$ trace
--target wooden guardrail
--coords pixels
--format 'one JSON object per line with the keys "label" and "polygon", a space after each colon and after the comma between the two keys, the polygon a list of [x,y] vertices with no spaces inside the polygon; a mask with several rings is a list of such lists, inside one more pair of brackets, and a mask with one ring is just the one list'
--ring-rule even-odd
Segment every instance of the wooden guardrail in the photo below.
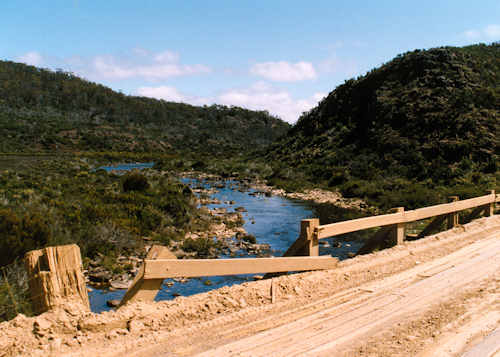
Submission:
{"label": "wooden guardrail", "polygon": [[382,227],[358,252],[359,255],[367,252],[378,242],[389,237],[394,245],[401,244],[405,239],[405,232],[406,224],[417,221],[430,218],[435,217],[415,238],[420,238],[427,235],[438,227],[446,220],[448,229],[451,229],[459,224],[458,217],[458,212],[469,209],[474,209],[468,217],[469,221],[483,213],[488,216],[493,214],[495,202],[500,201],[500,195],[496,195],[494,190],[487,195],[459,201],[457,196],[450,196],[450,202],[443,204],[406,211],[401,207],[396,208],[396,213],[375,216],[362,218],[319,226],[315,228],[314,232],[318,239],[323,239],[347,233],[378,227]]}
{"label": "wooden guardrail", "polygon": [[394,213],[356,219],[324,225],[320,225],[317,218],[302,220],[300,235],[282,257],[276,258],[205,259],[197,259],[177,260],[165,247],[155,246],[150,250],[137,276],[122,300],[120,306],[129,301],[135,301],[139,300],[152,301],[161,287],[162,282],[165,278],[266,273],[281,273],[291,271],[301,271],[331,269],[337,265],[338,259],[327,256],[319,256],[319,240],[347,233],[378,227],[382,227],[368,242],[368,250],[370,244],[389,237],[394,244],[401,244],[405,238],[405,227],[407,223],[434,217],[435,218],[416,238],[424,236],[447,220],[449,229],[458,225],[458,212],[474,208],[468,218],[472,219],[484,212],[488,216],[493,214],[495,202],[500,201],[500,196],[491,191],[488,195],[460,201],[456,196],[451,197],[452,202],[405,212],[403,207],[396,208]]}

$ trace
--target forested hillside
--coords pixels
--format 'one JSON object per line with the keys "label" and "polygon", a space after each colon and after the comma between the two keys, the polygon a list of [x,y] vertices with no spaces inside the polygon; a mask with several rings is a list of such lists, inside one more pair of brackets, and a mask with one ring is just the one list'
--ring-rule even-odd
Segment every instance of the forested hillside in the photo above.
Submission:
{"label": "forested hillside", "polygon": [[[346,196],[364,197],[376,201],[387,191],[395,192],[413,190],[412,194],[416,201],[434,193],[423,188],[447,187],[451,190],[468,186],[472,190],[495,186],[495,176],[498,172],[500,113],[500,43],[488,45],[475,45],[462,48],[446,47],[427,50],[417,50],[400,55],[389,62],[359,78],[349,80],[335,89],[313,109],[301,117],[286,137],[274,144],[267,153],[267,158],[280,162],[286,162],[288,167],[294,168],[293,175],[282,166],[271,179],[278,182],[296,178],[340,188]],[[394,201],[386,204],[397,204],[397,196]]]}
{"label": "forested hillside", "polygon": [[72,151],[76,150],[99,151],[158,152],[173,151],[185,151],[222,152],[262,147],[284,134],[289,128],[288,124],[262,111],[253,111],[240,108],[216,105],[201,107],[141,97],[128,96],[98,84],[84,80],[70,73],[48,70],[13,62],[0,61],[0,152]]}

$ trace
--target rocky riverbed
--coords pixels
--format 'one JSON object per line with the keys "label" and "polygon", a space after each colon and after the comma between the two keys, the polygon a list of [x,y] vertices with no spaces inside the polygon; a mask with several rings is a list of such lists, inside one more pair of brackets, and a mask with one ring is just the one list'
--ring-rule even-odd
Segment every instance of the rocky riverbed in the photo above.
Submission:
{"label": "rocky riverbed", "polygon": [[[238,181],[236,177],[224,178],[214,175],[190,172],[181,174],[183,183],[188,184],[196,195],[203,212],[211,217],[208,229],[188,231],[181,239],[171,240],[169,248],[178,259],[201,258],[224,258],[281,256],[297,237],[300,219],[316,216],[311,207],[307,205],[307,201],[316,204],[333,205],[362,211],[366,206],[362,201],[343,199],[338,193],[320,190],[312,190],[305,193],[289,193],[269,187],[261,182],[242,179]],[[130,285],[150,247],[154,244],[162,244],[146,237],[142,249],[129,256],[117,257],[120,268],[106,269],[106,257],[101,256],[89,262],[86,274],[90,286],[99,289],[91,294],[91,304],[93,297],[102,301],[105,295],[112,299],[119,299],[123,293],[116,290],[127,289]],[[160,300],[181,295],[189,295],[227,284],[239,283],[256,277],[228,278],[223,276],[195,281],[188,279],[165,280],[164,288],[159,295]],[[331,254],[343,259],[353,255],[357,248],[357,243],[323,240],[321,246],[322,254]],[[196,244],[210,242],[208,249],[200,249]],[[193,245],[194,249],[186,249],[186,241]],[[102,302],[97,304],[102,310]]]}

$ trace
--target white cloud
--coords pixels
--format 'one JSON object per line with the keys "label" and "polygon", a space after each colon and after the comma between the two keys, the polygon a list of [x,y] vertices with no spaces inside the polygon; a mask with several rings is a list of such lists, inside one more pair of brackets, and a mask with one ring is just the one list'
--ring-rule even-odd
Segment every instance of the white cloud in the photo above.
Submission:
{"label": "white cloud", "polygon": [[500,25],[496,25],[494,24],[492,25],[488,25],[484,30],[485,35],[491,39],[496,40],[500,39]]}
{"label": "white cloud", "polygon": [[267,83],[263,82],[257,82],[248,88],[227,90],[211,98],[191,96],[183,93],[173,87],[168,86],[148,87],[140,87],[137,91],[138,95],[167,100],[167,101],[182,102],[197,105],[211,104],[216,103],[231,106],[238,106],[253,110],[266,110],[271,113],[290,123],[295,122],[303,112],[307,111],[314,107],[325,95],[325,93],[316,93],[309,98],[301,99],[294,99],[287,91],[274,88]]}
{"label": "white cloud", "polygon": [[[149,80],[155,80],[166,79],[172,77],[208,73],[212,71],[209,67],[201,64],[189,65],[183,65],[178,62],[179,58],[178,54],[169,51],[165,51],[151,56],[145,60],[150,63],[133,63],[136,61],[125,62],[113,56],[95,56],[92,60],[89,70],[93,75],[101,78],[114,79],[142,78]],[[142,53],[140,57],[145,57]]]}
{"label": "white cloud", "polygon": [[28,65],[39,66],[43,63],[43,59],[41,55],[37,52],[35,51],[31,51],[17,58],[20,62],[28,64]]}
{"label": "white cloud", "polygon": [[468,39],[473,40],[477,39],[481,37],[481,32],[476,30],[469,30],[464,32],[464,36]]}
{"label": "white cloud", "polygon": [[210,104],[214,102],[209,98],[191,96],[183,93],[174,87],[168,86],[149,87],[145,86],[137,89],[137,94],[141,96],[149,97],[174,102],[180,102],[187,103],[195,105],[199,105]]}
{"label": "white cloud", "polygon": [[251,67],[250,72],[255,75],[274,81],[289,82],[307,80],[315,79],[317,76],[316,71],[312,63],[308,62],[303,62],[291,63],[284,61],[280,61],[278,62],[271,62],[257,63]]}
{"label": "white cloud", "polygon": [[494,41],[500,39],[500,25],[496,24],[491,24],[481,29],[471,29],[464,32],[463,36],[470,40],[479,40]]}
{"label": "white cloud", "polygon": [[176,102],[183,102],[187,101],[187,97],[178,91],[176,88],[168,86],[161,86],[157,87],[141,87],[137,89],[137,93],[141,96],[151,97],[153,98]]}
{"label": "white cloud", "polygon": [[154,56],[154,60],[157,62],[164,63],[175,63],[179,60],[179,56],[178,53],[173,52],[169,51],[166,51],[159,53]]}
{"label": "white cloud", "polygon": [[276,89],[264,83],[258,83],[246,89],[235,89],[224,92],[217,97],[217,102],[222,104],[239,106],[255,110],[266,110],[273,114],[290,123],[295,122],[303,112],[307,111],[316,105],[320,99],[324,97],[324,94],[318,93],[309,98],[301,99],[294,99],[287,91]]}
{"label": "white cloud", "polygon": [[333,55],[318,64],[318,68],[321,73],[332,74],[341,74],[346,77],[352,76],[358,73],[359,69],[355,62],[351,61],[343,60],[339,58],[335,55]]}

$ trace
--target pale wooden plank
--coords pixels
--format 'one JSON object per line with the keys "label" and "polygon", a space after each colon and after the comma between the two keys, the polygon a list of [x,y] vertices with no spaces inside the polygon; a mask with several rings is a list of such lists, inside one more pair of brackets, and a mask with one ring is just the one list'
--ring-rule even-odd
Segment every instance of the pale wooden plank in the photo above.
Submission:
{"label": "pale wooden plank", "polygon": [[[319,246],[317,236],[315,232],[315,228],[319,225],[319,219],[306,219],[301,221],[300,229],[300,235],[288,249],[283,255],[283,257],[302,256],[315,256],[319,255]],[[272,273],[266,273],[263,278],[266,279],[279,276],[283,274],[274,272]]]}
{"label": "pale wooden plank", "polygon": [[319,256],[319,247],[318,238],[315,230],[319,225],[319,218],[313,218],[311,219],[305,219],[301,221],[301,236],[305,237],[306,243],[305,254],[303,255],[307,256]]}
{"label": "pale wooden plank", "polygon": [[405,223],[405,213],[401,212],[395,213],[375,216],[362,218],[319,226],[317,230],[318,234],[318,239],[320,239],[356,231],[383,226],[401,223]]}
{"label": "pale wooden plank", "polygon": [[[121,301],[119,307],[130,301],[154,301],[157,294],[160,289],[164,279],[156,279],[144,280],[144,263],[139,269],[138,273],[127,291]],[[172,253],[166,247],[158,245],[153,245],[147,254],[146,259],[176,259],[176,256]]]}
{"label": "pale wooden plank", "polygon": [[319,226],[316,230],[319,239],[320,239],[361,230],[395,224],[407,223],[432,217],[456,212],[467,209],[490,204],[496,200],[496,195],[492,192],[491,194],[475,198],[449,203],[417,209],[416,210],[375,216],[362,218]]}
{"label": "pale wooden plank", "polygon": [[428,218],[440,215],[447,214],[480,206],[485,205],[492,203],[495,199],[495,195],[490,194],[483,196],[479,197],[455,202],[422,208],[411,211],[408,211],[405,213],[406,221],[410,222]]}
{"label": "pale wooden plank", "polygon": [[222,275],[251,274],[271,272],[300,271],[331,269],[337,267],[338,259],[327,256],[316,256],[312,257],[290,257],[268,258],[215,259],[195,259],[177,260],[171,259],[145,260],[144,279],[159,279],[179,277],[196,277]]}

